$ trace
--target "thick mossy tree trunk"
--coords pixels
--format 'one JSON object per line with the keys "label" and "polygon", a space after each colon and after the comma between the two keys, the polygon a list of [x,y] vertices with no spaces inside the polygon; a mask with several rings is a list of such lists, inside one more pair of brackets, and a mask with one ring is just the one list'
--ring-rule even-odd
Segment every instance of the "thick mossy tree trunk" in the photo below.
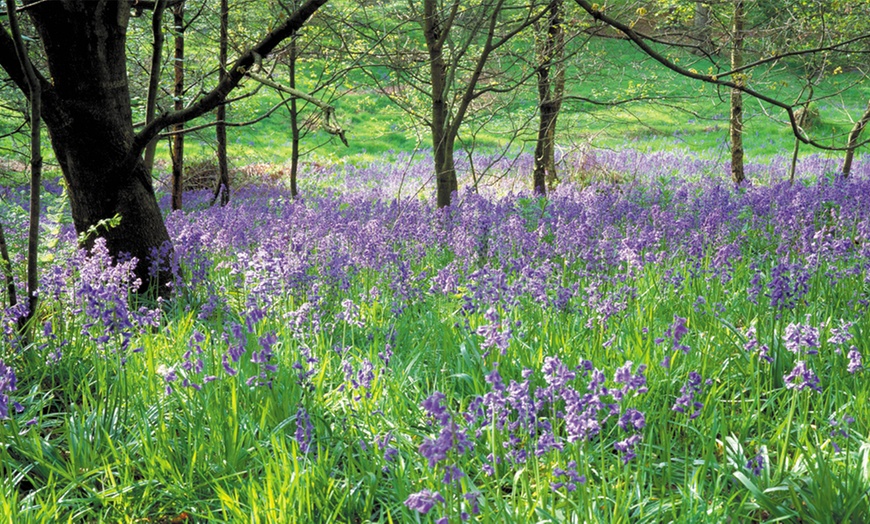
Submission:
{"label": "thick mossy tree trunk", "polygon": [[68,185],[72,216],[77,232],[85,232],[102,221],[118,215],[122,218],[116,227],[101,232],[111,253],[126,253],[138,259],[137,274],[145,286],[149,286],[148,263],[152,251],[170,242],[156,198],[149,173],[140,155],[130,155],[134,136],[126,67],[126,32],[130,11],[127,2],[95,1],[91,2],[36,2],[28,9],[45,50],[52,81],[50,87],[44,86],[45,103],[43,113],[54,151]]}

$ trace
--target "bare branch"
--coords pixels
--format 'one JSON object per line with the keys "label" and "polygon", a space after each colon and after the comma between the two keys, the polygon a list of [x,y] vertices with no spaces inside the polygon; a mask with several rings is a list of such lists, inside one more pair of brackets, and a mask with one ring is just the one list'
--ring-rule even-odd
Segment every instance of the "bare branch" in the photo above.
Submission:
{"label": "bare branch", "polygon": [[[605,14],[596,3],[595,7],[586,0],[575,0],[575,2],[593,18],[610,26],[622,32],[645,53],[656,61],[677,74],[703,82],[738,90],[751,96],[786,111],[794,135],[799,141],[822,150],[835,151],[849,150],[849,146],[841,147],[828,146],[808,137],[801,128],[795,116],[794,105],[775,99],[745,85],[745,83],[728,80],[723,80],[717,75],[702,74],[682,67],[673,62],[651,47],[644,38],[629,26]],[[866,140],[853,146],[858,147],[870,142],[870,140]]]}
{"label": "bare branch", "polygon": [[319,108],[323,111],[323,118],[322,125],[325,131],[333,135],[338,136],[345,146],[349,146],[343,129],[335,123],[335,108],[327,104],[312,96],[297,89],[281,85],[267,78],[249,71],[248,76],[253,79],[265,85],[282,92],[311,103]]}
{"label": "bare branch", "polygon": [[301,28],[310,17],[329,0],[308,0],[274,30],[240,56],[230,69],[225,79],[196,102],[182,110],[164,113],[156,118],[135,135],[130,154],[131,160],[139,156],[147,144],[166,127],[191,120],[207,113],[223,103],[231,91],[236,88],[254,64],[257,56],[264,57],[270,54],[279,44]]}

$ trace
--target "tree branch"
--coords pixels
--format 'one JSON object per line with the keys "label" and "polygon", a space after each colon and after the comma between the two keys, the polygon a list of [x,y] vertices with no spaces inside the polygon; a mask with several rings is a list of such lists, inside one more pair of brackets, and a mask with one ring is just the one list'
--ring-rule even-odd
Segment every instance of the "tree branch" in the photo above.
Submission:
{"label": "tree branch", "polygon": [[[586,0],[576,0],[574,1],[594,19],[604,23],[620,31],[624,34],[645,53],[656,61],[672,71],[683,76],[704,82],[737,90],[786,111],[794,135],[799,141],[822,150],[835,151],[844,151],[850,147],[830,147],[810,138],[804,133],[796,119],[794,111],[794,105],[786,103],[766,95],[746,86],[742,81],[738,82],[720,79],[718,75],[705,75],[679,66],[655,50],[636,32],[629,26],[607,15],[596,3],[595,7]],[[853,146],[858,147],[870,141],[870,139]]]}
{"label": "tree branch", "polygon": [[236,88],[255,63],[255,57],[266,57],[284,40],[290,37],[295,31],[299,30],[320,7],[326,4],[328,0],[308,0],[274,30],[240,56],[227,73],[226,78],[196,102],[182,110],[164,113],[146,125],[134,138],[130,153],[131,159],[138,157],[149,142],[168,126],[188,121],[203,115],[214,109],[225,101],[229,93]]}
{"label": "tree branch", "polygon": [[335,123],[335,110],[333,106],[327,104],[312,96],[297,89],[281,85],[267,78],[252,72],[247,72],[249,77],[265,85],[282,92],[309,102],[321,109],[324,114],[322,124],[324,130],[333,135],[338,136],[345,146],[349,146],[343,129]]}

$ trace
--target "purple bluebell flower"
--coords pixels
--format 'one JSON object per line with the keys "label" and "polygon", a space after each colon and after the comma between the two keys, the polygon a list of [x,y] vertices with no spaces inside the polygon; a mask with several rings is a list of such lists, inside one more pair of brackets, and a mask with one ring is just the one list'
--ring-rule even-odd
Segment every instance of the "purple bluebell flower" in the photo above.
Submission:
{"label": "purple bluebell flower", "polygon": [[442,484],[450,484],[458,481],[466,475],[455,465],[447,465],[444,469],[444,475],[442,479]]}
{"label": "purple bluebell flower", "polygon": [[177,381],[178,377],[174,367],[171,367],[161,364],[156,371],[157,374],[162,377],[166,385],[165,388],[165,394],[169,396],[172,392],[171,382]]}
{"label": "purple bluebell flower", "polygon": [[572,492],[576,490],[577,484],[583,484],[587,481],[585,475],[579,475],[577,471],[577,462],[572,460],[566,465],[566,469],[555,467],[553,470],[553,475],[558,481],[550,483],[551,489],[556,490],[565,487],[567,491]]}
{"label": "purple bluebell flower", "polygon": [[463,497],[466,501],[471,507],[471,514],[476,515],[480,514],[479,500],[481,496],[481,492],[475,491],[473,492],[468,492],[463,494]]}
{"label": "purple bluebell flower", "polygon": [[224,370],[228,375],[233,376],[237,375],[238,371],[230,365],[229,359],[226,353],[222,357],[222,366]]}
{"label": "purple bluebell flower", "polygon": [[446,407],[441,405],[441,401],[447,397],[441,392],[436,391],[421,403],[421,407],[432,417],[439,422],[442,426],[446,425],[450,418],[450,415]]}
{"label": "purple bluebell flower", "polygon": [[674,321],[668,328],[665,333],[665,336],[672,339],[675,347],[679,347],[680,340],[688,333],[687,323],[687,319],[674,314]]}
{"label": "purple bluebell flower", "polygon": [[498,311],[492,307],[487,310],[483,317],[490,323],[479,326],[476,333],[484,337],[481,347],[485,349],[496,348],[500,350],[501,354],[505,354],[512,337],[512,329],[509,322],[503,327]]}
{"label": "purple bluebell flower", "polygon": [[634,408],[628,408],[620,418],[618,424],[621,429],[626,430],[634,429],[639,430],[644,428],[646,424],[645,415],[641,412]]}
{"label": "purple bluebell flower", "polygon": [[414,510],[422,514],[428,514],[435,505],[440,503],[443,504],[446,500],[437,492],[433,492],[427,489],[424,489],[416,493],[411,494],[405,501],[404,503],[409,509]]}
{"label": "purple bluebell flower", "polygon": [[756,455],[748,460],[746,464],[746,469],[750,471],[753,475],[758,476],[762,474],[764,467],[764,456],[760,450]]}
{"label": "purple bluebell flower", "polygon": [[852,346],[847,356],[849,363],[847,367],[847,371],[851,374],[854,374],[859,371],[863,368],[862,361],[862,355],[855,346]]}
{"label": "purple bluebell flower", "polygon": [[363,327],[363,323],[360,316],[360,307],[351,300],[349,299],[344,299],[341,304],[343,309],[336,316],[336,320],[343,321],[349,325],[357,327]]}
{"label": "purple bluebell flower", "polygon": [[820,382],[817,376],[813,370],[807,367],[807,362],[802,360],[797,362],[791,372],[783,377],[787,389],[797,389],[798,392],[808,388],[820,393],[822,390],[820,386]]}
{"label": "purple bluebell flower", "polygon": [[756,351],[760,360],[763,360],[769,363],[773,362],[773,358],[769,354],[769,346],[761,344],[758,338],[755,327],[751,325],[748,329],[745,334],[747,340],[743,348],[748,352]]}
{"label": "purple bluebell flower", "polygon": [[634,434],[623,440],[614,443],[614,447],[621,455],[621,459],[625,465],[637,456],[634,450],[636,446],[640,441],[642,437],[638,434]]}
{"label": "purple bluebell flower", "polygon": [[702,378],[696,371],[691,371],[686,384],[681,389],[681,396],[675,402],[671,409],[677,412],[686,413],[689,408],[693,408],[690,419],[697,418],[701,413],[704,404],[697,400],[696,397],[702,390]]}
{"label": "purple bluebell flower", "polygon": [[[9,418],[9,407],[10,399],[7,393],[17,390],[17,378],[13,369],[0,360],[0,420]],[[13,409],[20,413],[24,408],[16,402],[12,400]]]}
{"label": "purple bluebell flower", "polygon": [[787,350],[799,355],[804,348],[807,355],[814,355],[818,353],[819,341],[819,333],[818,329],[808,325],[790,323],[785,329],[784,344]]}
{"label": "purple bluebell flower", "polygon": [[560,360],[557,357],[544,357],[544,363],[542,367],[542,371],[546,382],[554,389],[559,389],[575,378],[576,374]]}
{"label": "purple bluebell flower", "polygon": [[634,391],[636,395],[645,393],[649,390],[646,385],[646,378],[644,374],[647,365],[641,364],[637,367],[636,373],[632,374],[631,369],[633,362],[628,360],[624,365],[616,370],[613,381],[619,384],[624,384],[620,391],[620,397],[630,391]]}
{"label": "purple bluebell flower", "polygon": [[843,320],[840,320],[840,325],[831,329],[829,338],[827,339],[828,344],[840,346],[839,345],[846,345],[854,336],[849,331],[854,324],[853,322],[847,322]]}
{"label": "purple bluebell flower", "polygon": [[296,418],[296,422],[295,439],[299,447],[301,453],[306,454],[309,452],[313,443],[313,437],[314,427],[311,422],[310,417],[306,409],[300,406],[297,411]]}
{"label": "purple bluebell flower", "polygon": [[426,438],[420,446],[419,451],[422,456],[428,460],[429,466],[434,468],[438,462],[446,460],[450,451],[455,450],[459,455],[473,448],[473,444],[462,429],[452,421],[448,421],[441,430],[438,437],[435,439]]}

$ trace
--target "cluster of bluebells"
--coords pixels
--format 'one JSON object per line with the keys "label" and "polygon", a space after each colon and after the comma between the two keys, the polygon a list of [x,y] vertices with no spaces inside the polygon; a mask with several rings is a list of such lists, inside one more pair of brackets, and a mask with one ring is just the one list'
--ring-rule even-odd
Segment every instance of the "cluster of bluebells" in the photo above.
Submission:
{"label": "cluster of bluebells", "polygon": [[[207,375],[203,376],[205,365],[203,360],[204,352],[202,345],[206,339],[204,334],[199,331],[194,331],[189,341],[189,346],[183,356],[183,362],[180,367],[185,371],[185,375],[182,381],[182,386],[200,390],[203,384],[208,383],[216,379],[214,375]],[[202,376],[201,383],[196,381],[194,376]]]}
{"label": "cluster of bluebells", "polygon": [[814,371],[810,368],[805,360],[800,360],[795,363],[794,368],[787,374],[783,378],[787,389],[793,389],[797,391],[802,391],[808,388],[819,393],[822,391],[819,378]]}
{"label": "cluster of bluebells", "polygon": [[[829,337],[827,343],[836,347],[835,351],[838,355],[842,353],[841,347],[849,344],[854,337],[850,331],[854,323],[841,320],[839,326],[831,328]],[[851,374],[855,374],[863,369],[863,357],[856,346],[851,345],[846,355],[848,360],[847,371]]]}
{"label": "cluster of bluebells", "polygon": [[296,418],[296,428],[294,436],[300,451],[303,454],[307,454],[312,450],[314,435],[314,427],[311,421],[309,413],[304,407],[300,406],[297,411]]}
{"label": "cluster of bluebells", "polygon": [[[353,391],[358,392],[354,397],[354,401],[359,401],[364,397],[368,399],[372,397],[372,388],[376,377],[374,364],[367,358],[362,359],[356,371],[353,365],[348,354],[342,361],[342,367],[346,383],[350,385]],[[344,390],[345,386],[343,384],[339,389]]]}
{"label": "cluster of bluebells", "polygon": [[[436,439],[426,439],[419,450],[432,468],[444,470],[444,483],[455,481],[462,473],[450,459],[462,455],[475,446],[482,446],[486,452],[477,455],[487,457],[480,467],[487,475],[497,475],[500,468],[514,468],[534,459],[545,460],[547,456],[559,457],[569,448],[597,442],[610,419],[614,419],[621,435],[611,444],[625,464],[635,457],[646,422],[644,413],[628,405],[637,396],[647,392],[645,366],[636,366],[630,361],[615,371],[610,387],[606,375],[589,361],[584,361],[574,369],[555,357],[546,357],[539,374],[527,369],[522,372],[521,380],[513,379],[506,383],[496,367],[485,376],[491,391],[470,401],[462,416],[463,426],[442,406],[443,394],[435,393],[422,406],[439,425],[440,433]],[[553,486],[575,488],[584,478],[577,473],[577,463],[571,463],[564,469],[554,469]],[[492,434],[497,434],[499,445],[492,447]]]}
{"label": "cluster of bluebells", "polygon": [[767,286],[768,290],[767,295],[770,300],[771,307],[778,310],[793,309],[809,291],[810,274],[804,264],[792,263],[787,260],[783,260],[771,268],[771,277]]}
{"label": "cluster of bluebells", "polygon": [[765,455],[761,449],[756,454],[747,461],[745,465],[746,469],[750,472],[755,476],[759,476],[763,473],[766,463],[765,459]]}
{"label": "cluster of bluebells", "polygon": [[[264,309],[252,306],[246,313],[244,326],[237,323],[231,323],[228,332],[224,332],[223,339],[227,345],[227,349],[222,356],[222,366],[225,373],[229,376],[236,376],[239,372],[239,367],[242,357],[248,351],[248,335],[256,333],[257,325],[267,316]],[[246,385],[251,386],[265,386],[271,388],[274,374],[278,369],[273,361],[274,357],[274,346],[278,344],[278,337],[274,331],[269,331],[257,338],[257,347],[252,350],[250,360],[256,367],[256,372],[246,378]]]}
{"label": "cluster of bluebells", "polygon": [[863,369],[862,358],[862,354],[853,346],[848,353],[847,358],[848,356],[849,362],[847,367],[847,371],[852,374],[854,374],[859,371]]}
{"label": "cluster of bluebells", "polygon": [[[447,397],[442,393],[437,391],[420,404],[439,432],[437,438],[425,438],[419,447],[419,454],[426,459],[430,468],[440,472],[442,484],[452,492],[462,493],[461,479],[466,475],[459,466],[460,462],[459,457],[469,452],[474,448],[474,444],[469,438],[465,429],[460,427],[456,422],[453,415],[442,402]],[[438,491],[434,492],[424,489],[410,495],[405,502],[405,506],[426,515],[436,504],[445,504],[446,500]],[[468,519],[468,513],[463,511],[463,521]],[[447,522],[445,516],[435,522]],[[464,493],[463,497],[467,502],[469,493]],[[476,508],[477,504],[475,495],[472,499]]]}
{"label": "cluster of bluebells", "polygon": [[802,359],[796,361],[792,370],[783,377],[787,389],[801,391],[808,389],[818,392],[822,391],[820,380],[813,369],[809,366],[808,357],[817,356],[820,345],[819,330],[811,325],[791,323],[786,326],[783,341],[784,347],[790,352]]}
{"label": "cluster of bluebells", "polygon": [[558,490],[564,488],[569,492],[574,492],[577,488],[578,484],[586,484],[586,479],[585,475],[578,474],[577,467],[577,462],[572,460],[568,462],[565,469],[555,467],[552,473],[555,480],[549,484],[552,490]]}
{"label": "cluster of bluebells", "polygon": [[0,360],[0,419],[5,419],[9,418],[10,400],[12,409],[17,413],[21,413],[24,409],[22,405],[16,401],[10,399],[8,393],[15,391],[17,387],[17,380],[16,375],[13,369]]}
{"label": "cluster of bluebells", "polygon": [[491,349],[498,349],[503,356],[505,354],[512,337],[512,330],[510,324],[504,325],[497,309],[490,307],[483,316],[488,323],[478,327],[477,334],[483,337],[481,347],[486,350],[486,357]]}
{"label": "cluster of bluebells", "polygon": [[[691,371],[686,382],[680,389],[681,396],[677,398],[671,409],[676,412],[683,413],[690,413],[688,418],[695,419],[700,415],[704,405],[699,399],[702,395],[704,383],[703,379],[700,374],[695,371]],[[712,383],[709,378],[706,383],[708,385]]]}
{"label": "cluster of bluebells", "polygon": [[[276,188],[250,187],[238,191],[231,205],[170,214],[166,222],[176,248],[156,250],[152,267],[189,278],[171,282],[203,297],[199,319],[230,319],[220,347],[223,375],[244,378],[250,386],[271,385],[278,353],[293,346],[266,329],[266,318],[288,297],[297,308],[284,314],[285,327],[298,343],[297,379],[306,389],[321,362],[306,343],[336,327],[365,328],[360,306],[345,297],[361,274],[369,278],[371,300],[391,305],[394,315],[403,315],[420,296],[430,292],[459,299],[466,314],[481,313],[486,321],[476,330],[485,349],[506,353],[516,329],[499,314],[525,302],[584,316],[590,329],[602,328],[614,343],[607,323],[630,309],[637,295],[633,280],[648,264],[671,264],[661,281],[669,293],[698,296],[692,285],[697,278],[730,283],[737,262],[751,257],[750,299],[783,315],[803,304],[810,290],[810,275],[827,263],[834,278],[864,278],[870,246],[869,184],[867,175],[825,185],[824,181],[793,185],[777,179],[774,168],[751,173],[766,183],[734,190],[727,180],[714,176],[689,181],[673,175],[675,164],[697,173],[714,169],[702,160],[664,154],[600,151],[559,160],[584,170],[602,168],[631,173],[642,160],[644,169],[637,182],[612,191],[596,182],[584,188],[562,183],[539,209],[524,213],[509,180],[527,179],[533,158],[522,154],[510,168],[516,175],[457,195],[457,205],[441,211],[430,201],[400,195],[402,184],[424,184],[432,175],[427,163],[409,164],[410,178],[386,161],[387,174],[375,167],[331,167],[334,176],[347,182],[343,192],[318,192],[296,201]],[[547,357],[540,370],[526,370],[506,381],[495,367],[485,376],[491,391],[472,400],[463,413],[447,411],[443,396],[433,395],[423,405],[433,423],[433,436],[424,440],[418,449],[445,488],[419,491],[407,500],[408,507],[426,513],[457,491],[473,448],[486,458],[479,468],[491,476],[538,458],[552,464],[573,447],[603,445],[627,463],[635,458],[647,420],[631,399],[646,392],[645,368],[626,362],[610,379],[588,360],[573,368],[555,357]],[[65,266],[46,272],[45,297],[70,304],[86,338],[104,350],[128,353],[138,333],[157,324],[159,310],[132,310],[126,297],[138,288],[133,259],[113,260],[99,238],[90,252],[76,251]],[[821,349],[819,328],[794,322],[783,331],[783,346],[798,362],[784,378],[787,388],[822,390],[810,364]],[[158,369],[168,393],[180,386],[197,389],[214,378],[204,367],[202,334],[195,333],[181,362]],[[353,360],[345,353],[342,363],[345,378],[359,396],[369,395],[376,376],[370,359]],[[692,371],[672,409],[695,418],[702,412],[703,378]],[[847,354],[849,374],[863,369],[862,356],[845,325],[832,329],[828,344]],[[659,343],[668,342],[667,368],[672,350],[687,353],[687,319],[676,315]],[[569,463],[553,469],[552,488],[571,490],[582,484],[582,465]],[[0,416],[21,408],[7,394],[15,389],[15,374],[0,361]],[[298,408],[295,438],[303,454],[312,451],[314,432],[308,411]],[[768,363],[774,359],[750,327],[745,348]],[[868,304],[865,286],[857,286],[845,309],[866,312]],[[833,203],[843,228],[813,222],[824,212],[823,203]],[[27,305],[3,312],[3,324],[9,336]],[[747,231],[759,232],[772,252],[760,254]],[[478,494],[461,493],[463,505],[474,514]],[[378,445],[387,461],[396,456],[387,436]],[[388,339],[378,357],[388,365],[395,341]],[[220,271],[225,285],[210,285],[208,271]],[[701,296],[695,302],[696,313],[710,309]],[[746,468],[761,469],[764,456],[759,455]],[[498,446],[492,446],[481,434],[496,434]],[[337,315],[327,318],[334,303],[341,303]],[[833,429],[840,438],[845,418]],[[245,376],[242,364],[257,370]],[[451,260],[444,268],[431,260]]]}
{"label": "cluster of bluebells", "polygon": [[[96,343],[98,347],[112,354],[120,354],[122,363],[127,359],[126,354],[135,335],[146,329],[159,325],[160,309],[150,310],[144,307],[132,311],[128,297],[140,287],[141,281],[133,274],[138,261],[134,258],[115,260],[110,254],[104,239],[98,238],[89,252],[80,249],[70,261],[79,274],[75,280],[73,315],[83,315],[86,320],[81,326],[81,332]],[[131,348],[134,353],[142,350],[139,348]]]}
{"label": "cluster of bluebells", "polygon": [[[667,329],[663,338],[658,338],[653,341],[658,344],[668,341],[673,349],[681,351],[685,354],[688,354],[691,348],[681,342],[683,338],[688,332],[687,323],[687,319],[674,314],[674,321]],[[669,352],[661,363],[662,367],[670,368],[671,356]]]}
{"label": "cluster of bluebells", "polygon": [[246,381],[247,386],[263,386],[272,387],[272,377],[277,370],[277,366],[273,363],[274,353],[273,347],[278,343],[278,338],[274,332],[269,332],[258,338],[259,348],[252,351],[251,362],[257,366],[257,373],[249,377]]}
{"label": "cluster of bluebells", "polygon": [[762,360],[768,363],[772,363],[774,359],[770,354],[770,349],[768,345],[761,343],[758,337],[755,326],[749,327],[744,335],[746,339],[746,343],[744,345],[744,349],[749,353],[756,352],[760,361]]}
{"label": "cluster of bluebells", "polygon": [[838,419],[835,417],[830,417],[829,422],[831,428],[829,433],[831,437],[831,444],[838,453],[842,451],[842,449],[836,440],[841,439],[849,439],[848,427],[852,425],[855,421],[855,418],[848,414],[847,414]]}

